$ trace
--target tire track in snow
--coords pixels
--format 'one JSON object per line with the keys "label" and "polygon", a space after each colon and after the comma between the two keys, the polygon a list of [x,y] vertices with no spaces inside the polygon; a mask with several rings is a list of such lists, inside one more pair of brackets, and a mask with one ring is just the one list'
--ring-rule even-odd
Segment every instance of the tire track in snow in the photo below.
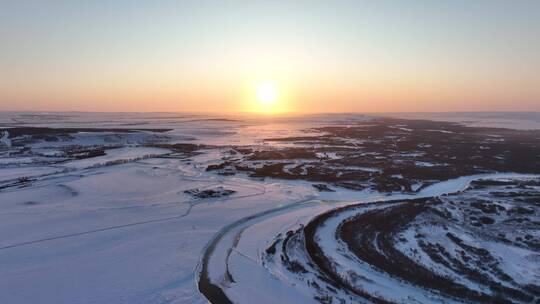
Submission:
{"label": "tire track in snow", "polygon": [[[135,222],[119,225],[117,225],[101,228],[75,233],[61,235],[18,243],[1,247],[0,250],[4,250],[14,248],[56,240],[80,236],[119,229],[154,223],[169,221],[183,218],[189,215],[193,207],[203,203],[207,203],[210,201],[202,200],[196,200],[194,201],[190,201],[170,203],[159,203],[153,204],[149,207],[153,207],[170,204],[188,204],[189,206],[185,213],[180,215]],[[262,189],[255,187],[246,187],[244,188],[260,190],[259,192],[243,195],[227,197],[212,201],[213,202],[226,201],[232,199],[241,199],[258,196],[266,194],[266,188],[262,187]],[[226,182],[217,182],[213,180],[207,180],[210,182],[215,184],[206,187],[210,187],[215,186],[216,184],[223,185],[230,185]],[[129,208],[143,207],[147,207],[149,206],[132,206]],[[118,209],[116,208],[100,208],[103,209]],[[119,207],[122,208],[127,208],[129,207]]]}

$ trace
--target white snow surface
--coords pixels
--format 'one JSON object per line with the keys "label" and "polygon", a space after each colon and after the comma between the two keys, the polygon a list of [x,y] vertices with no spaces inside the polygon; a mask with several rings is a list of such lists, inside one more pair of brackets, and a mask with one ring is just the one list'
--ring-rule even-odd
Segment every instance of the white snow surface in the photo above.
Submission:
{"label": "white snow surface", "polygon": [[11,141],[9,137],[9,133],[8,131],[4,131],[1,133],[0,140],[0,146],[3,145],[7,147],[11,147]]}
{"label": "white snow surface", "polygon": [[[273,210],[266,215],[237,226],[226,234],[212,256],[210,277],[218,280],[223,271],[224,252],[235,242],[235,233],[245,228],[230,257],[230,270],[238,281],[226,290],[228,296],[243,303],[300,303],[313,301],[309,290],[290,288],[296,282],[260,267],[260,252],[276,234],[299,226],[321,212],[354,202],[432,196],[464,189],[472,180],[485,177],[496,178],[527,177],[513,174],[467,176],[429,186],[414,195],[400,194],[391,196],[365,191],[341,190],[335,193],[318,193],[307,182],[266,180],[219,176],[204,171],[206,164],[221,158],[223,150],[213,149],[187,160],[158,157],[170,153],[167,149],[143,147],[137,141],[152,138],[146,135],[141,138],[134,136],[122,139],[127,146],[107,150],[104,156],[70,161],[52,166],[34,165],[26,159],[18,161],[2,159],[2,163],[14,165],[10,167],[0,166],[0,183],[30,176],[36,179],[31,185],[0,190],[0,303],[71,303],[208,303],[197,289],[196,281],[202,252],[218,231],[230,224],[250,216]],[[173,130],[159,135],[175,142],[246,145],[261,143],[263,138],[293,136],[310,127],[330,124],[338,117],[342,124],[370,119],[364,115],[312,116],[299,119],[223,120],[209,120],[210,116],[172,113],[28,113],[2,112],[0,116],[0,123],[47,127],[70,127],[169,128]],[[184,193],[187,189],[220,187],[237,191],[228,197],[197,200]],[[77,144],[95,144],[107,141],[97,134],[79,134],[75,139]],[[0,152],[12,145],[6,131],[0,137]],[[64,146],[66,142],[53,143],[36,143],[35,147]],[[263,286],[273,297],[261,297],[258,287]],[[323,157],[335,158],[340,156],[330,153]]]}

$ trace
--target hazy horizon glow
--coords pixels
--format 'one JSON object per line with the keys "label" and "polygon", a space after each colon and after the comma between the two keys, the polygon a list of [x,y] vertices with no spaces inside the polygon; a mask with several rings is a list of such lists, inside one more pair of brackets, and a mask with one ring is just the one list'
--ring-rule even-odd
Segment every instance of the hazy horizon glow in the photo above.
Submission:
{"label": "hazy horizon glow", "polygon": [[471,111],[540,111],[540,1],[531,0],[513,1],[491,0],[465,1],[261,1],[5,1],[0,0],[0,110],[97,111],[258,111],[257,86],[262,81],[272,81],[278,92],[273,111],[326,112]]}

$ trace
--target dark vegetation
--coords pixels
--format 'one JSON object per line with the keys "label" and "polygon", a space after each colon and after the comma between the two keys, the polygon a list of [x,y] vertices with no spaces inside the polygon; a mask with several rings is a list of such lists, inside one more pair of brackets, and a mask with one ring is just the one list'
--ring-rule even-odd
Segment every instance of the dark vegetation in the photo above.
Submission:
{"label": "dark vegetation", "polygon": [[199,150],[212,148],[212,146],[204,145],[200,144],[184,143],[178,143],[174,144],[149,144],[146,146],[169,149],[173,152],[165,156],[160,157],[175,158],[188,158],[200,154]]}
{"label": "dark vegetation", "polygon": [[[349,273],[345,275],[337,272],[331,252],[325,252],[320,246],[316,233],[319,228],[326,227],[326,221],[345,211],[356,210],[357,215],[348,218],[337,226],[335,237],[343,241],[351,252],[359,259],[386,274],[422,288],[459,301],[479,303],[537,303],[540,299],[540,287],[532,282],[528,284],[517,283],[501,266],[501,259],[479,244],[485,241],[494,242],[520,247],[532,253],[540,251],[540,242],[535,232],[538,228],[540,213],[540,201],[528,201],[523,198],[540,196],[540,179],[524,181],[502,181],[482,180],[473,182],[467,191],[444,197],[354,205],[332,210],[313,219],[303,230],[306,252],[319,271],[318,277],[335,288],[344,290],[373,302],[386,302],[378,295],[370,294],[361,288],[362,284],[350,283],[359,280],[370,280],[361,274]],[[440,274],[425,266],[426,261],[418,258],[418,252],[414,249],[408,253],[398,249],[397,244],[415,242],[419,247],[439,269],[444,269],[486,288],[487,292],[480,292],[448,276]],[[416,230],[414,239],[408,239],[401,233],[411,229]],[[437,228],[446,231],[442,236],[432,232]],[[323,293],[324,297],[332,299],[331,293]],[[513,195],[500,196],[504,193]]]}
{"label": "dark vegetation", "polygon": [[37,139],[49,140],[54,141],[53,139],[58,136],[69,136],[69,134],[73,134],[81,132],[93,132],[100,133],[104,132],[117,133],[130,133],[142,131],[151,132],[163,133],[171,130],[172,129],[160,129],[144,128],[140,129],[116,128],[58,128],[36,127],[12,127],[10,128],[0,129],[0,133],[6,130],[9,134],[9,138],[14,138],[22,136],[31,136]]}
{"label": "dark vegetation", "polygon": [[1,190],[13,187],[20,188],[26,187],[32,184],[36,179],[31,178],[27,177],[21,177],[11,181],[9,181],[5,183],[1,183],[0,186],[0,190]]}
{"label": "dark vegetation", "polygon": [[[208,166],[206,170],[228,175],[241,171],[253,177],[307,180],[318,183],[329,183],[335,186],[358,190],[369,188],[383,192],[392,192],[396,191],[413,192],[433,182],[467,175],[490,172],[540,173],[540,131],[528,131],[492,128],[472,128],[453,123],[418,120],[408,120],[383,118],[345,126],[331,126],[318,128],[311,131],[319,131],[320,136],[273,138],[265,139],[270,145],[253,147],[233,147],[239,157]],[[293,144],[283,147],[273,145],[280,143]],[[326,156],[329,152],[334,153],[336,157]]]}
{"label": "dark vegetation", "polygon": [[203,199],[208,198],[216,198],[229,196],[235,193],[236,191],[228,189],[226,189],[222,187],[215,187],[217,188],[207,189],[202,189],[194,188],[196,189],[185,190],[184,193],[188,194],[194,197]]}

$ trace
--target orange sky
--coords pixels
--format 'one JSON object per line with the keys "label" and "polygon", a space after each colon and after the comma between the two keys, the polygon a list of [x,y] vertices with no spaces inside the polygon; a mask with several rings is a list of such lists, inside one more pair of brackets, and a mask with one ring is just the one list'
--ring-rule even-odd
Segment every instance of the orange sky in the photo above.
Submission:
{"label": "orange sky", "polygon": [[292,3],[267,2],[159,1],[154,3],[131,1],[79,3],[8,1],[0,14],[0,110],[95,111],[245,111],[260,109],[255,93],[258,82],[271,81],[279,92],[274,111],[321,112],[473,111],[540,111],[540,1],[455,1],[444,3],[412,0],[371,2],[355,1],[299,1]]}

